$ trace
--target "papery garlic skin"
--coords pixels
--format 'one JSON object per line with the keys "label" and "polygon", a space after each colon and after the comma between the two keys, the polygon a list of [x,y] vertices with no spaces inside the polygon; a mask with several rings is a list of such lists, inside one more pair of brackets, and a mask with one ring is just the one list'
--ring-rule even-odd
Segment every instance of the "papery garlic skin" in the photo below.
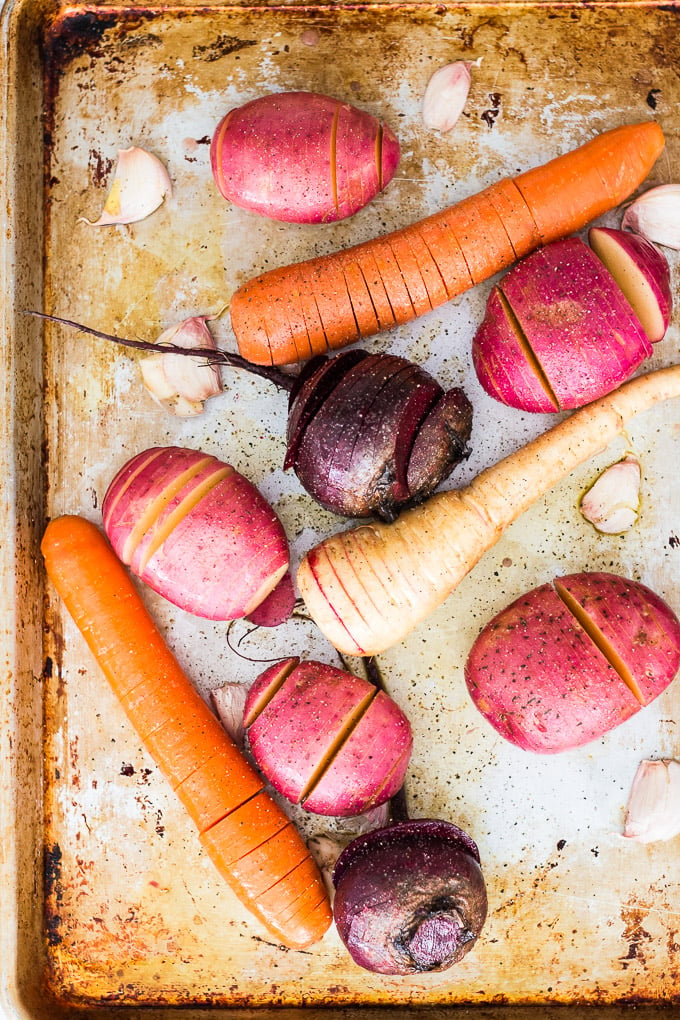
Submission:
{"label": "papery garlic skin", "polygon": [[623,229],[629,229],[645,237],[650,241],[675,250],[680,250],[680,184],[668,184],[653,188],[644,193],[626,208],[621,224]]}
{"label": "papery garlic skin", "polygon": [[[210,363],[199,357],[193,358],[170,353],[155,353],[143,359],[140,364],[144,386],[155,401],[178,417],[196,416],[203,412],[206,400],[223,392],[219,366]],[[170,344],[187,348],[205,348],[216,349],[215,341],[207,325],[208,316],[197,316],[188,318],[166,329],[157,340],[157,344]]]}
{"label": "papery garlic skin", "polygon": [[311,837],[307,840],[307,846],[321,873],[331,904],[335,889],[332,878],[333,871],[337,860],[347,842],[326,834],[319,834]]}
{"label": "papery garlic skin", "polygon": [[244,710],[248,689],[247,685],[236,683],[227,683],[211,691],[211,699],[217,713],[218,717],[224,728],[238,747],[243,750],[245,740],[245,733],[243,721]]}
{"label": "papery garlic skin", "polygon": [[623,837],[645,844],[672,839],[680,833],[680,762],[674,759],[661,759],[657,760],[642,760],[634,778],[626,809]]}
{"label": "papery garlic skin", "polygon": [[379,828],[383,827],[389,823],[390,815],[390,802],[388,801],[359,815],[343,818],[340,832],[346,836],[347,840]]}
{"label": "papery garlic skin", "polygon": [[82,221],[92,226],[102,226],[134,223],[146,218],[160,206],[167,195],[172,195],[172,184],[167,170],[163,164],[156,156],[144,149],[133,146],[124,150],[119,150],[115,174],[101,214],[98,220],[93,222],[83,217]]}
{"label": "papery garlic skin", "polygon": [[582,516],[599,531],[606,534],[620,534],[631,528],[638,520],[640,509],[641,468],[638,459],[628,454],[625,458],[605,469],[582,497],[579,508]]}
{"label": "papery garlic skin", "polygon": [[426,128],[446,133],[454,127],[461,115],[468,97],[471,83],[470,64],[465,61],[458,61],[443,66],[432,75],[427,85],[423,100],[422,113],[423,122]]}

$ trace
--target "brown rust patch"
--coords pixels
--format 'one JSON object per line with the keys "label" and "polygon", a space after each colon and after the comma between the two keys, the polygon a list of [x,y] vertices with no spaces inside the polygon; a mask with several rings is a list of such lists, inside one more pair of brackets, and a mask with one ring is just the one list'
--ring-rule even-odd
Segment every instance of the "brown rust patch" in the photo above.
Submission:
{"label": "brown rust patch", "polygon": [[237,36],[232,36],[224,33],[217,36],[215,40],[205,45],[202,44],[193,46],[193,54],[194,58],[208,62],[216,61],[223,57],[246,48],[257,45],[257,40],[253,39],[243,39]]}
{"label": "brown rust patch", "polygon": [[43,867],[45,898],[45,924],[47,943],[52,946],[58,945],[62,940],[60,929],[61,925],[60,906],[63,901],[62,878],[62,852],[58,842],[44,848],[43,861]]}
{"label": "brown rust patch", "polygon": [[624,971],[633,960],[644,968],[646,961],[646,952],[653,940],[651,934],[643,927],[649,911],[643,904],[628,904],[623,906],[621,913],[621,918],[624,924],[622,939],[628,944],[626,954],[619,958],[621,964]]}

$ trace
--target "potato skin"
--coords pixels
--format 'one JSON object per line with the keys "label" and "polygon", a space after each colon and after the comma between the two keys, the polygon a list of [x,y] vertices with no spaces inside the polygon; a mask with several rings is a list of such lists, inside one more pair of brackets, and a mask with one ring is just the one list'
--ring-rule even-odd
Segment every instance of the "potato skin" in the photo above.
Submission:
{"label": "potato skin", "polygon": [[480,383],[489,394],[509,406],[536,413],[554,412],[577,408],[607,394],[631,376],[653,352],[650,341],[615,280],[589,247],[577,237],[570,237],[541,248],[517,264],[491,291],[483,320],[473,340],[472,358]]}
{"label": "potato skin", "polygon": [[403,712],[383,691],[376,691],[367,680],[320,662],[290,658],[270,667],[254,681],[246,700],[244,715],[250,748],[257,765],[275,789],[294,803],[302,802],[306,809],[317,814],[352,816],[385,802],[401,787],[412,749],[411,728]]}
{"label": "potato skin", "polygon": [[[475,706],[502,736],[524,750],[540,753],[554,753],[580,747],[600,737],[629,718],[665,690],[680,667],[680,622],[670,608],[654,593],[641,584],[603,572],[571,575],[531,590],[504,609],[484,627],[471,648],[465,667],[465,681]],[[638,687],[639,698],[632,691],[559,594],[560,588],[568,590],[613,651],[627,664]]]}
{"label": "potato skin", "polygon": [[[154,447],[135,456],[123,466],[108,486],[102,507],[104,529],[118,557],[150,588],[187,612],[212,620],[229,620],[247,616],[256,609],[275,588],[289,567],[288,541],[277,515],[255,486],[240,473],[211,455],[181,447]],[[166,535],[151,555],[161,535]]]}
{"label": "potato skin", "polygon": [[367,113],[331,97],[311,92],[296,91],[263,96],[232,110],[222,119],[213,136],[210,157],[214,179],[221,194],[236,205],[270,218],[286,222],[317,223],[333,222],[352,215],[368,203],[390,182],[398,165],[400,153],[398,140],[388,126]]}

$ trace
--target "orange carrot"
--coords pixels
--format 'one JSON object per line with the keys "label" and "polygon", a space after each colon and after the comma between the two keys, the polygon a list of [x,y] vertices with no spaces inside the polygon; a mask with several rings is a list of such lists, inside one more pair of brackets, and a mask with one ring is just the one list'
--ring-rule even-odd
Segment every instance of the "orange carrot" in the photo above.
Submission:
{"label": "orange carrot", "polygon": [[[266,791],[261,777],[251,767],[191,683],[160,634],[128,574],[98,527],[81,517],[68,515],[54,519],[45,531],[41,547],[49,577],[106,676],[138,734],[198,827],[200,841],[231,888],[276,939],[293,948],[302,948],[319,940],[330,925],[331,913],[321,877],[301,837],[288,818]],[[299,900],[299,909],[291,912],[293,904]]]}
{"label": "orange carrot", "polygon": [[[341,251],[264,273],[240,287],[231,299],[231,321],[241,355],[257,364],[288,364],[299,358],[299,351],[311,341],[312,354],[325,353],[410,320],[488,278],[537,247],[571,234],[627,198],[644,180],[664,147],[664,136],[656,122],[644,122],[607,131],[573,151],[511,179],[503,179],[474,196],[399,231]],[[422,265],[408,254],[410,248],[419,258],[426,248],[442,284],[429,268],[430,287],[424,286]],[[292,322],[301,318],[304,303],[306,325],[303,343],[291,335]],[[310,319],[306,290],[316,296],[319,306]],[[367,314],[366,289],[371,300],[374,314]],[[297,305],[292,315],[291,301]]]}

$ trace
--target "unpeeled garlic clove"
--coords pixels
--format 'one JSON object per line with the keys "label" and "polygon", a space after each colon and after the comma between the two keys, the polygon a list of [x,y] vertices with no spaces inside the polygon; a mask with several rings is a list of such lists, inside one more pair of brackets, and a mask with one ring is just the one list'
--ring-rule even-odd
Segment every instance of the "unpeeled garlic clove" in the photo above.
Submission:
{"label": "unpeeled garlic clove", "polygon": [[644,844],[671,839],[680,833],[680,762],[674,759],[647,760],[641,761],[634,778],[626,809],[623,836]]}
{"label": "unpeeled garlic clove", "polygon": [[[144,386],[156,401],[177,416],[186,417],[198,415],[204,410],[204,401],[222,392],[220,368],[200,357],[195,358],[169,352],[152,354],[141,360],[140,365]],[[186,319],[166,329],[157,340],[157,344],[168,344],[188,348],[205,348],[216,349],[215,341],[207,325],[208,316],[194,316]]]}
{"label": "unpeeled garlic clove", "polygon": [[463,112],[471,84],[470,63],[465,61],[458,61],[443,66],[431,76],[425,91],[422,109],[423,124],[429,129],[447,132],[453,128]]}
{"label": "unpeeled garlic clove", "polygon": [[124,150],[119,150],[117,164],[113,180],[101,214],[98,220],[93,222],[83,217],[82,221],[92,226],[98,226],[134,223],[144,219],[159,207],[166,196],[172,194],[172,187],[169,175],[164,165],[156,156],[144,149],[133,146]]}
{"label": "unpeeled garlic clove", "polygon": [[659,185],[647,191],[626,208],[622,221],[622,228],[631,230],[645,237],[650,241],[675,250],[680,250],[680,184]]}
{"label": "unpeeled garlic clove", "polygon": [[641,469],[638,459],[628,454],[625,458],[605,469],[583,496],[580,503],[581,514],[599,531],[606,534],[618,534],[627,530],[636,523],[640,510]]}
{"label": "unpeeled garlic clove", "polygon": [[347,842],[333,837],[327,834],[317,834],[307,839],[307,846],[320,871],[331,902],[334,894],[334,887],[332,876],[336,862]]}
{"label": "unpeeled garlic clove", "polygon": [[349,839],[387,825],[390,818],[390,802],[388,801],[359,815],[349,817],[342,819],[342,831]]}
{"label": "unpeeled garlic clove", "polygon": [[244,748],[244,727],[243,720],[245,704],[248,691],[247,685],[236,683],[227,683],[213,690],[210,696],[218,717],[224,728],[240,749]]}

